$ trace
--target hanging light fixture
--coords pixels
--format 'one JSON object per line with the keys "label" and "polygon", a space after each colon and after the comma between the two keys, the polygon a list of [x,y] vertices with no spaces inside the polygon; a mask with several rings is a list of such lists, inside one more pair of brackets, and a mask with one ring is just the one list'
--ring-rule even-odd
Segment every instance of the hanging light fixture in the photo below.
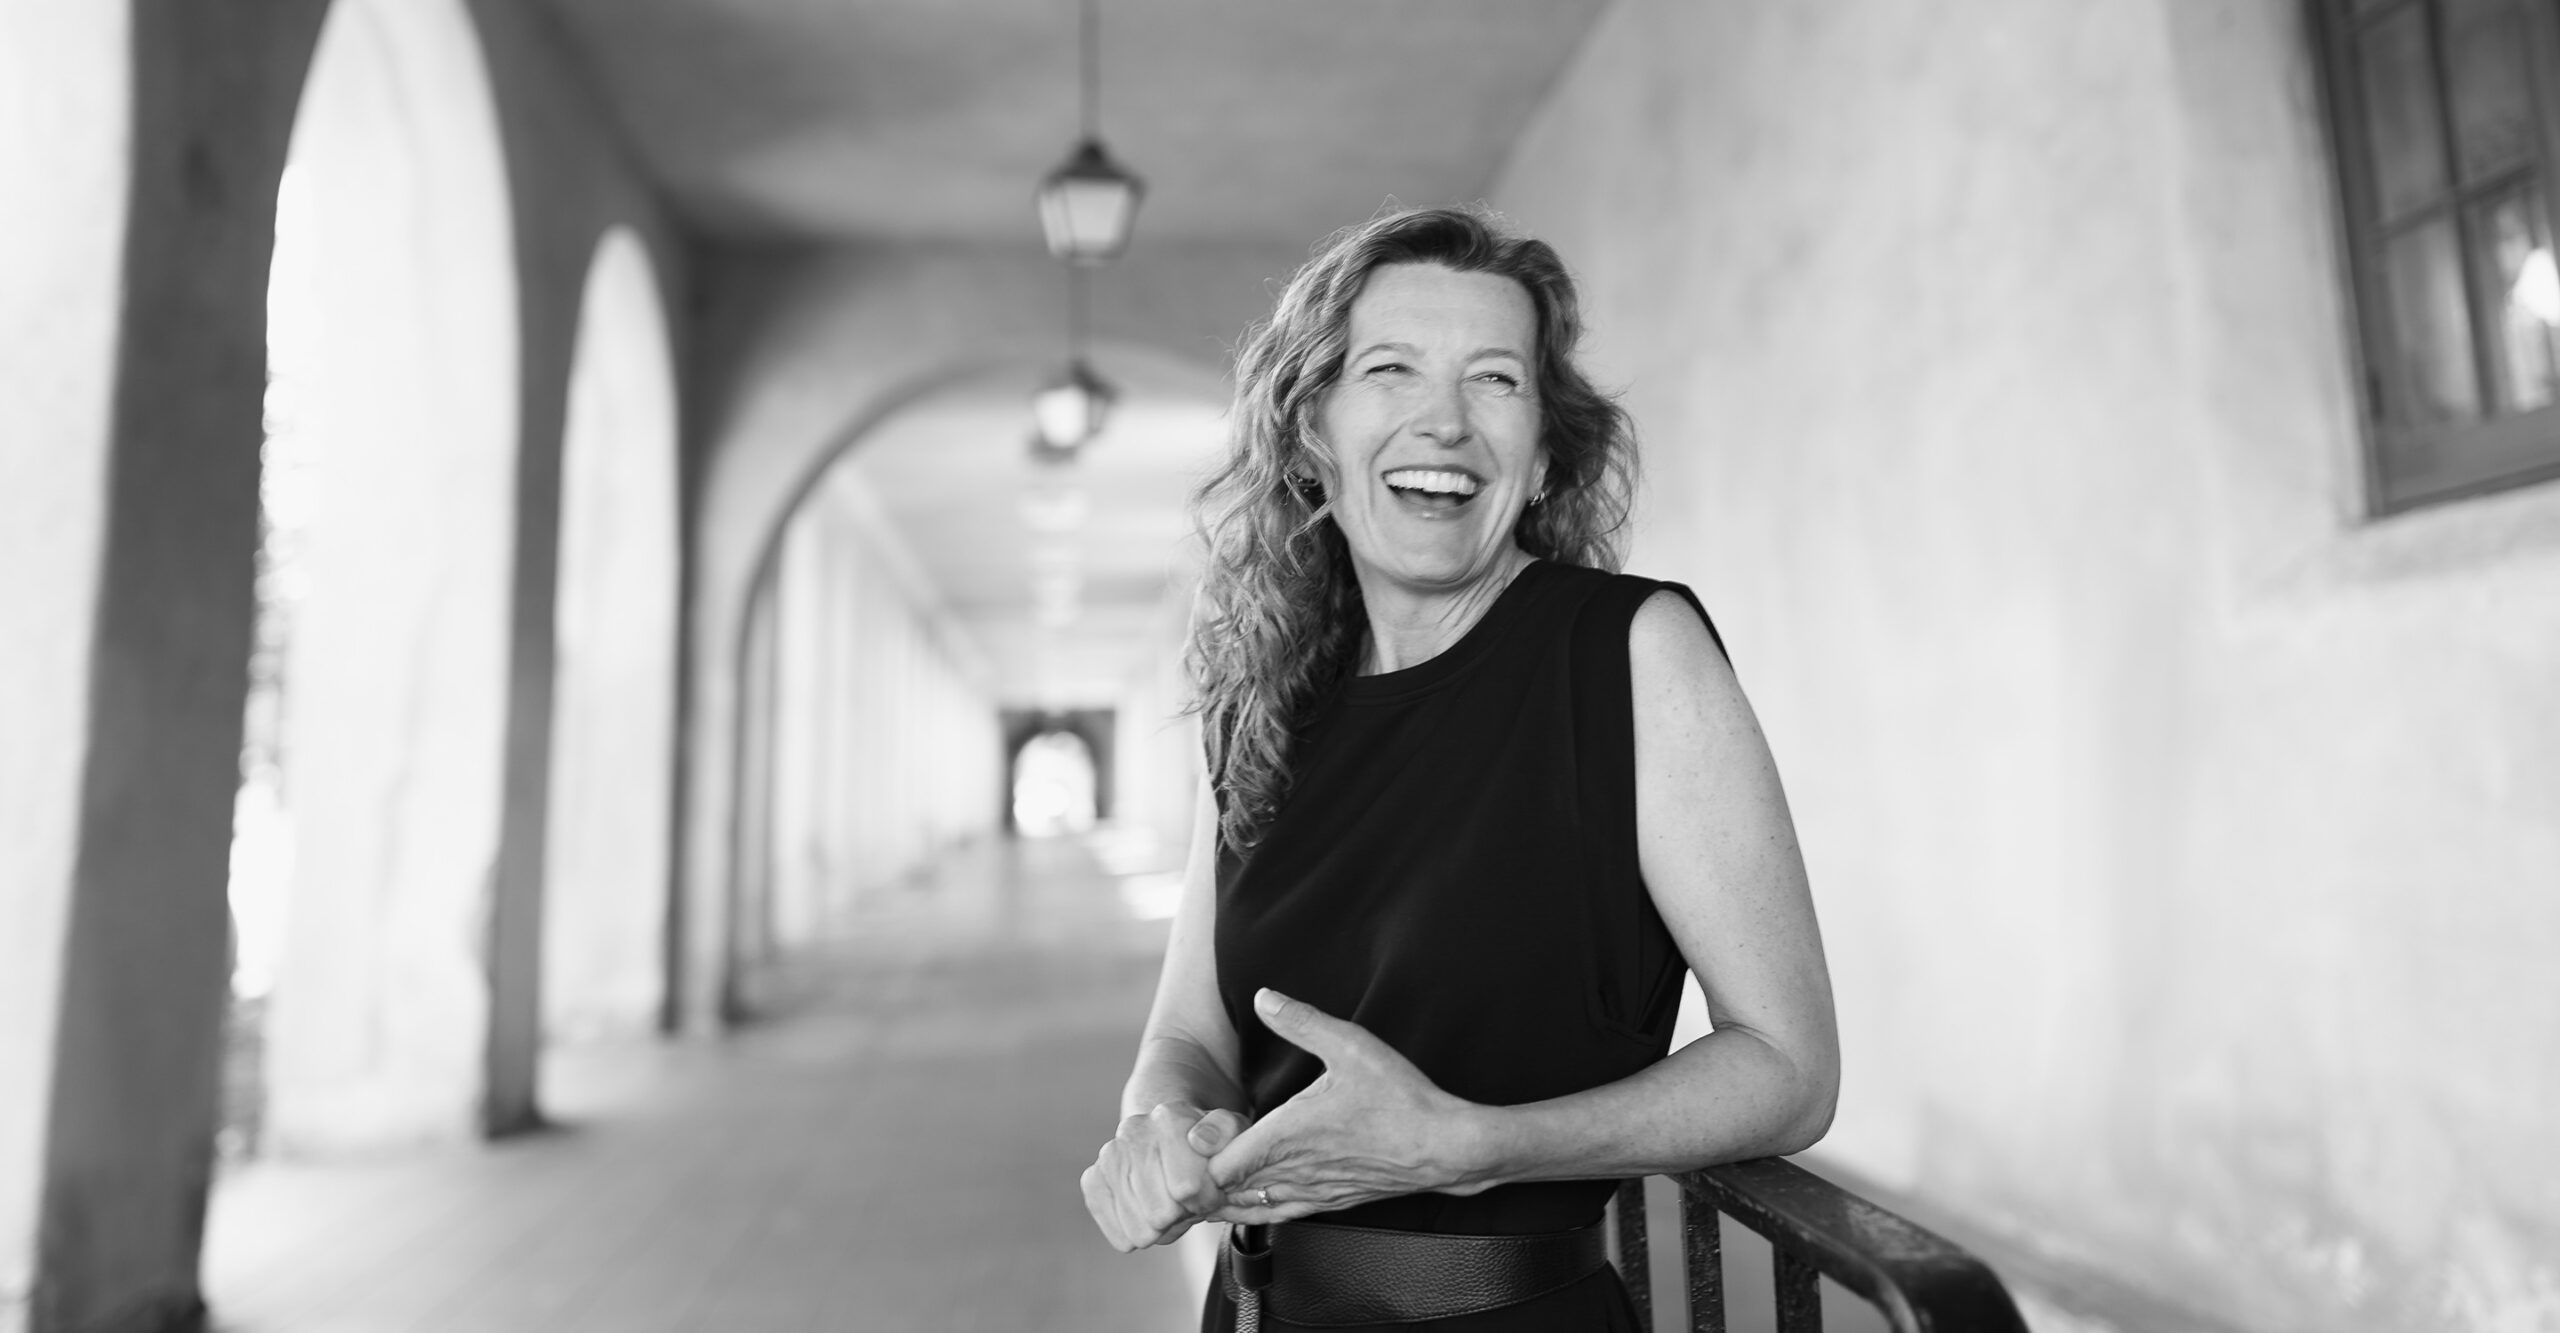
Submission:
{"label": "hanging light fixture", "polygon": [[1084,266],[1114,259],[1128,244],[1145,187],[1141,179],[1113,160],[1100,138],[1098,128],[1099,70],[1098,0],[1080,0],[1081,77],[1081,137],[1065,161],[1042,180],[1037,193],[1039,212],[1048,247],[1053,256]]}
{"label": "hanging light fixture", "polygon": [[1072,359],[1063,375],[1038,391],[1033,397],[1034,437],[1038,449],[1067,458],[1102,432],[1118,394],[1116,388],[1093,371],[1081,356]]}
{"label": "hanging light fixture", "polygon": [[1070,462],[1082,446],[1101,434],[1119,395],[1116,387],[1096,373],[1084,354],[1086,338],[1086,270],[1077,267],[1069,268],[1069,359],[1063,373],[1033,394],[1033,455],[1049,462]]}

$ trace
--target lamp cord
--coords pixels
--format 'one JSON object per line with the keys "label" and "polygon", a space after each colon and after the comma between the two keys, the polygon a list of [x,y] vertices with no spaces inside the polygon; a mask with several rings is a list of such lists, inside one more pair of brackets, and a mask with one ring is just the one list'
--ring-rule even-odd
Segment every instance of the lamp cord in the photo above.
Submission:
{"label": "lamp cord", "polygon": [[[1080,0],[1079,10],[1081,118],[1084,138],[1089,141],[1098,139],[1100,66],[1099,0]],[[1087,271],[1082,263],[1066,264],[1069,283],[1068,306],[1070,362],[1080,362],[1084,354],[1088,323]]]}
{"label": "lamp cord", "polygon": [[1082,0],[1080,12],[1081,64],[1081,108],[1083,135],[1088,140],[1098,137],[1099,61],[1098,0]]}
{"label": "lamp cord", "polygon": [[1069,281],[1068,305],[1070,361],[1081,360],[1085,349],[1087,329],[1087,271],[1083,265],[1071,264],[1066,265]]}

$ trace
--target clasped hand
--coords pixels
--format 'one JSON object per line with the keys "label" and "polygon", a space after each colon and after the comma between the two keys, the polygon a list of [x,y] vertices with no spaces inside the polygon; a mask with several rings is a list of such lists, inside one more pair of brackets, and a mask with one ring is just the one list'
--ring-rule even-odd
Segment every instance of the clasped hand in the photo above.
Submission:
{"label": "clasped hand", "polygon": [[1273,1032],[1323,1061],[1326,1071],[1305,1089],[1256,1123],[1228,1109],[1203,1113],[1178,1102],[1128,1117],[1081,1180],[1087,1207],[1114,1248],[1129,1251],[1171,1241],[1202,1220],[1256,1223],[1287,1220],[1405,1194],[1434,1190],[1464,1194],[1485,1188],[1466,1161],[1472,1118],[1478,1108],[1439,1089],[1403,1056],[1362,1027],[1266,989],[1256,994],[1256,1013]]}

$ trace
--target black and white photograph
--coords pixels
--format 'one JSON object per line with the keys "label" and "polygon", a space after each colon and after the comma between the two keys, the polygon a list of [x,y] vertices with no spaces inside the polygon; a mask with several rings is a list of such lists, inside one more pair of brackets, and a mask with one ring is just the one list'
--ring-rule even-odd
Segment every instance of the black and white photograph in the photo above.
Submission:
{"label": "black and white photograph", "polygon": [[0,1333],[2560,1333],[2560,0],[0,0]]}

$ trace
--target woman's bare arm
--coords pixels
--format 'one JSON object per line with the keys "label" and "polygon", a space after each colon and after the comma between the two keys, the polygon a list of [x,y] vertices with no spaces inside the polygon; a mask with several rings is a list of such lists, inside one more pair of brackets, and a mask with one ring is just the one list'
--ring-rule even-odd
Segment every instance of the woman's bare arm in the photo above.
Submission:
{"label": "woman's bare arm", "polygon": [[1237,1074],[1239,1042],[1218,995],[1214,953],[1216,819],[1205,783],[1194,838],[1157,992],[1121,1103],[1122,1119],[1079,1183],[1089,1210],[1106,1240],[1123,1251],[1166,1243],[1224,1204],[1224,1194],[1209,1169],[1211,1156],[1246,1126],[1246,1105]]}
{"label": "woman's bare arm", "polygon": [[1734,673],[1694,611],[1675,593],[1664,591],[1639,608],[1630,636],[1636,752],[1639,857],[1644,880],[1679,949],[1700,981],[1714,1030],[1635,1076],[1583,1093],[1513,1108],[1481,1108],[1474,1173],[1487,1185],[1513,1180],[1631,1176],[1685,1170],[1722,1161],[1799,1151],[1817,1141],[1829,1127],[1838,1088],[1839,1058],[1832,995],[1806,875],[1775,765]]}

